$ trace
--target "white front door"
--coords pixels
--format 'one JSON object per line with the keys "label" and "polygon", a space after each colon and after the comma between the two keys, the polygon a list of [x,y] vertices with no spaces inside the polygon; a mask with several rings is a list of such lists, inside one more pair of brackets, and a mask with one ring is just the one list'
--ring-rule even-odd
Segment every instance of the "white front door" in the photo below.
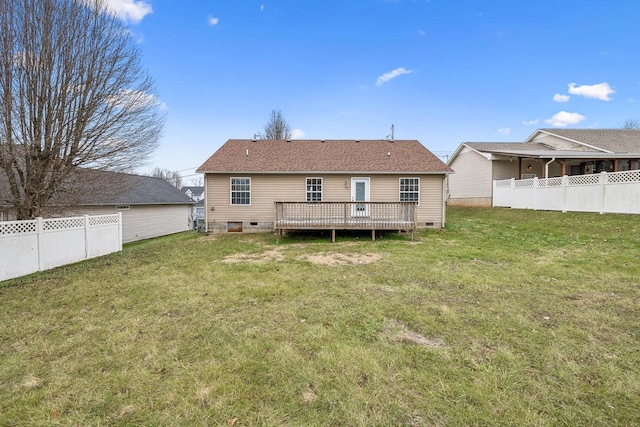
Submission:
{"label": "white front door", "polygon": [[[370,182],[369,178],[351,178],[351,200],[357,202],[368,202],[370,197]],[[352,216],[369,216],[369,209],[368,204],[364,203],[360,204],[356,203],[357,204],[352,204]]]}

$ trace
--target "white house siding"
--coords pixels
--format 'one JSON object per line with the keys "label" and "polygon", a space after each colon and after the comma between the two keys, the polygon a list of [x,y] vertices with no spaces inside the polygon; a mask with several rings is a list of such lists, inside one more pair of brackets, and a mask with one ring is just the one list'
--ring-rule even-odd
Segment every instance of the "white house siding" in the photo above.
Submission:
{"label": "white house siding", "polygon": [[[242,223],[242,230],[246,232],[268,230],[273,229],[274,201],[306,201],[306,178],[319,177],[323,178],[323,201],[334,202],[351,200],[351,177],[370,177],[371,201],[399,201],[399,175],[354,174],[326,175],[313,173],[305,174],[239,174],[206,174],[206,196],[205,213],[209,231],[216,232],[225,232],[229,222]],[[419,226],[424,227],[427,222],[433,223],[432,227],[441,227],[444,222],[443,213],[443,175],[421,175],[401,175],[407,177],[419,177],[421,185],[420,204],[418,211]],[[230,177],[251,177],[251,206],[230,206]]]}
{"label": "white house siding", "polygon": [[192,226],[191,217],[191,205],[184,205],[129,205],[129,210],[116,210],[116,206],[99,206],[81,207],[73,210],[75,214],[86,214],[90,215],[111,214],[117,212],[122,212],[123,227],[122,231],[124,243],[167,235],[190,230]]}
{"label": "white house siding", "polygon": [[449,195],[448,204],[452,206],[491,206],[492,190],[492,161],[478,153],[468,148],[464,147],[449,166],[454,170],[453,174],[448,175],[448,187]]}

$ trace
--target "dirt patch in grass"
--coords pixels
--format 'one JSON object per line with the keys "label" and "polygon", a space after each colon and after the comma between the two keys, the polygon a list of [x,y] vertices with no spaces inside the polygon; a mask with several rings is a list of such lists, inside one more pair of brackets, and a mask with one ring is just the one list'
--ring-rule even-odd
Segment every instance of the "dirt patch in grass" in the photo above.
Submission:
{"label": "dirt patch in grass", "polygon": [[256,262],[283,261],[285,260],[284,256],[282,252],[283,247],[279,247],[265,252],[259,253],[238,253],[227,256],[223,261],[228,263],[251,262]]}
{"label": "dirt patch in grass", "polygon": [[368,253],[364,254],[352,253],[344,254],[346,253],[326,252],[324,253],[310,254],[299,257],[296,259],[310,262],[319,265],[333,266],[350,265],[361,265],[373,263],[378,261],[382,258],[382,254]]}
{"label": "dirt patch in grass", "polygon": [[428,338],[412,330],[406,325],[395,319],[391,319],[386,322],[384,331],[382,333],[383,338],[389,339],[395,342],[405,342],[429,348],[438,349],[446,347],[444,341],[438,338]]}

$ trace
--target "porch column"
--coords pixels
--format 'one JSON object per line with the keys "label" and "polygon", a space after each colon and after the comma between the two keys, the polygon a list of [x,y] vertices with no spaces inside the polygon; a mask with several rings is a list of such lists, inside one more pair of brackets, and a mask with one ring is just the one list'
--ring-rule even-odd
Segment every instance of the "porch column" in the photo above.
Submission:
{"label": "porch column", "polygon": [[561,165],[561,172],[560,176],[565,176],[567,175],[566,160],[558,160],[558,161]]}

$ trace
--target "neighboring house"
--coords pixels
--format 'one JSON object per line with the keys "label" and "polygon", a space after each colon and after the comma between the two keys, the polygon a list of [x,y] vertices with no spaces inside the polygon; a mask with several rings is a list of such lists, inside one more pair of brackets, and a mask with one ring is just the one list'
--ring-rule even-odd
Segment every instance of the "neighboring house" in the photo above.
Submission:
{"label": "neighboring house", "polygon": [[194,201],[197,202],[201,200],[204,200],[204,186],[184,186],[180,189]]}
{"label": "neighboring house", "polygon": [[[82,170],[76,184],[69,187],[73,191],[64,191],[52,202],[46,217],[54,217],[107,214],[121,212],[123,219],[123,243],[191,230],[192,224],[192,209],[193,201],[181,191],[163,179],[146,176],[91,170]],[[9,220],[15,219],[12,209],[6,204],[0,207],[0,219]]]}
{"label": "neighboring house", "polygon": [[197,229],[197,221],[200,219],[204,219],[204,186],[184,186],[180,189],[195,202],[192,209],[193,227],[195,229]]}
{"label": "neighboring house", "polygon": [[[339,212],[363,222],[372,214],[368,209],[377,209],[379,202],[402,205],[409,203],[415,215],[415,225],[419,228],[429,227],[440,228],[445,226],[445,178],[452,170],[416,140],[246,140],[232,139],[227,142],[196,170],[205,174],[205,220],[209,232],[248,231],[274,231],[278,202],[292,202],[309,215],[320,212],[327,206],[337,207],[340,202],[347,202]],[[382,224],[377,229],[388,229]]]}
{"label": "neighboring house", "polygon": [[547,178],[568,175],[579,175],[597,173],[604,171],[611,172],[640,169],[640,129],[538,129],[525,142],[505,143],[494,143],[472,142],[462,143],[451,157],[448,164],[455,172],[448,177],[448,205],[483,206],[492,206],[493,180],[537,178]]}

